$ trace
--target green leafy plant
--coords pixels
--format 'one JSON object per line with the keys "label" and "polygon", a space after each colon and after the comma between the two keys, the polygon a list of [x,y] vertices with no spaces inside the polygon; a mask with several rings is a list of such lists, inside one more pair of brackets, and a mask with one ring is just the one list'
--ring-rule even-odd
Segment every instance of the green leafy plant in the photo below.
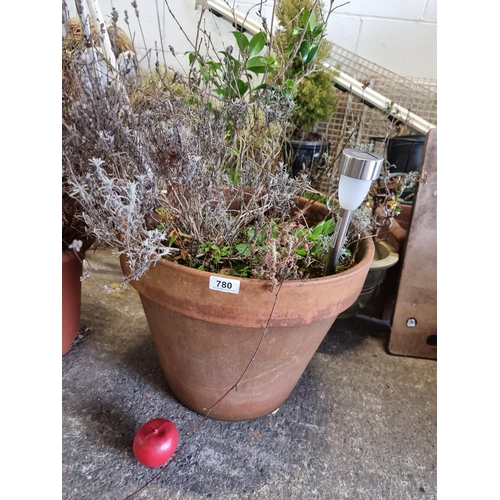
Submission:
{"label": "green leafy plant", "polygon": [[[192,243],[192,239],[178,230],[170,231],[168,245],[178,255],[172,259],[188,266],[207,271],[235,276],[269,278],[266,261],[270,258],[280,261],[291,267],[291,273],[295,279],[322,276],[331,244],[331,237],[335,230],[335,222],[332,217],[319,222],[311,228],[295,219],[288,220],[277,223],[273,221],[265,228],[252,225],[242,229],[241,235],[237,237],[233,245],[220,246],[210,241],[198,245],[196,255],[191,258],[192,253],[186,252],[186,243]],[[348,269],[352,265],[351,252],[346,248],[338,267],[338,272]],[[158,224],[157,228],[162,229],[164,225]]]}
{"label": "green leafy plant", "polygon": [[251,80],[260,75],[274,72],[279,66],[275,56],[264,50],[267,44],[267,34],[263,32],[256,33],[250,40],[243,32],[233,30],[233,35],[239,51],[238,58],[233,55],[234,50],[231,46],[222,51],[218,52],[216,61],[212,59],[210,55],[202,55],[193,51],[187,53],[191,69],[191,75],[195,75],[199,86],[202,81],[206,85],[213,85],[213,92],[221,99],[239,99],[244,98],[248,92],[253,96],[262,89],[264,85],[252,86]]}
{"label": "green leafy plant", "polygon": [[285,77],[288,87],[292,89],[292,93],[295,104],[294,114],[291,121],[292,139],[313,140],[319,138],[314,133],[316,125],[321,121],[328,121],[334,112],[337,101],[333,79],[335,71],[325,68],[323,64],[328,58],[331,51],[332,44],[325,37],[328,17],[334,9],[332,0],[325,17],[323,13],[324,9],[324,3],[316,0],[276,0],[276,14],[279,24],[274,37],[274,48],[282,65],[286,65]]}

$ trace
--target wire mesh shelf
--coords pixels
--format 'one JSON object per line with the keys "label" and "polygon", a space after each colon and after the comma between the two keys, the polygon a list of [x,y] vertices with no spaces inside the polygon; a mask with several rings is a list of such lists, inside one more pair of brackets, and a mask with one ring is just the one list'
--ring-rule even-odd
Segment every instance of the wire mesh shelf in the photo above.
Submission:
{"label": "wire mesh shelf", "polygon": [[[416,133],[412,128],[411,120],[396,120],[391,115],[391,105],[385,111],[371,107],[346,89],[337,90],[338,100],[336,110],[329,123],[319,123],[317,131],[331,141],[330,155],[336,159],[333,167],[326,170],[324,174],[318,176],[319,181],[315,187],[324,193],[331,194],[336,186],[336,180],[331,172],[335,172],[341,151],[347,146],[373,143],[375,153],[385,156],[386,141],[382,140],[390,136],[401,135],[410,135]],[[404,77],[384,68],[337,45],[333,45],[330,58],[326,62],[352,77],[396,104],[437,126],[437,80]]]}

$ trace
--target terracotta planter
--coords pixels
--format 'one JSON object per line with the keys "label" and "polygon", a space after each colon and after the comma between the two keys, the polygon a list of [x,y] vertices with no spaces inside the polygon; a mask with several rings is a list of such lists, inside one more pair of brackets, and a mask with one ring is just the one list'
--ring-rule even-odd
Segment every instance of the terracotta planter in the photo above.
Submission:
{"label": "terracotta planter", "polygon": [[69,350],[72,343],[78,334],[80,323],[81,295],[81,288],[82,264],[80,260],[73,251],[63,251],[62,254],[62,355],[66,354]]}
{"label": "terracotta planter", "polygon": [[[210,277],[227,279],[228,277],[188,268],[162,259],[139,280],[131,283],[139,293],[149,326],[166,379],[173,393],[183,405],[201,414],[216,402],[238,379],[250,361],[265,329],[278,291],[270,292],[270,281],[230,277],[239,281],[239,293],[225,293],[210,288]],[[374,245],[370,239],[365,239],[358,253],[358,264],[348,271],[332,276],[308,280],[284,282],[269,327],[257,356],[236,390],[231,391],[210,413],[211,418],[226,420],[252,419],[270,413],[282,404],[291,392],[338,315],[355,301],[361,290],[374,254]],[[128,272],[126,257],[122,255],[120,259],[124,273]]]}

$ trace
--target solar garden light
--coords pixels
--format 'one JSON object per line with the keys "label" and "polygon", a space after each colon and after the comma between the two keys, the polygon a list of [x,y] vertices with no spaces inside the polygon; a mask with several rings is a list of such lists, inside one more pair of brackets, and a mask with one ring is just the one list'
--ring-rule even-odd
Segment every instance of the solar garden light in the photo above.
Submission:
{"label": "solar garden light", "polygon": [[338,191],[339,202],[341,207],[332,239],[332,245],[325,268],[324,275],[329,275],[334,274],[340,257],[353,211],[359,207],[366,196],[373,181],[379,177],[384,158],[376,154],[365,151],[353,149],[345,149],[342,154],[339,171],[340,177]]}

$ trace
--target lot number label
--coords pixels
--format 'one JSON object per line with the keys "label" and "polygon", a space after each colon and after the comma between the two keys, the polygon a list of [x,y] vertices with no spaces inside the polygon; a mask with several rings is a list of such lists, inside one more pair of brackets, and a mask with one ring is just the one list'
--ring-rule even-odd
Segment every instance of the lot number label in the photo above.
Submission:
{"label": "lot number label", "polygon": [[210,276],[209,287],[211,290],[215,290],[223,292],[238,294],[239,293],[240,281],[238,280],[223,278],[219,276]]}

